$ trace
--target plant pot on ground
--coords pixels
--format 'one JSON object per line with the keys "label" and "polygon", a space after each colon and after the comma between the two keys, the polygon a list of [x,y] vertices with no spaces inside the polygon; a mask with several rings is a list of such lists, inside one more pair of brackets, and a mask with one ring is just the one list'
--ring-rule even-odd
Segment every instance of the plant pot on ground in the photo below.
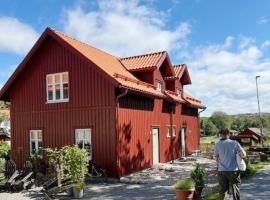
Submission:
{"label": "plant pot on ground", "polygon": [[195,193],[196,198],[194,199],[199,200],[201,199],[201,197],[202,191],[205,186],[205,181],[207,177],[206,171],[204,167],[201,165],[197,163],[194,170],[191,173],[191,178],[195,183],[196,192]]}
{"label": "plant pot on ground", "polygon": [[73,188],[73,194],[74,198],[78,198],[79,199],[83,197],[83,191],[85,184],[84,182],[80,182],[76,184],[75,184]]}
{"label": "plant pot on ground", "polygon": [[193,200],[195,189],[195,182],[191,179],[183,179],[185,180],[180,180],[175,184],[176,194],[176,199],[179,200]]}

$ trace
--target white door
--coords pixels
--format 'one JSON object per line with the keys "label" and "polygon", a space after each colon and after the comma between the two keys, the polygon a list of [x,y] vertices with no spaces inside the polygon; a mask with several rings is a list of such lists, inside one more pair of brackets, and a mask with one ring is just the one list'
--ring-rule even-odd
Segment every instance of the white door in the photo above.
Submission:
{"label": "white door", "polygon": [[182,127],[181,132],[181,145],[182,153],[182,157],[185,157],[186,155],[186,127]]}
{"label": "white door", "polygon": [[153,165],[156,164],[160,163],[159,162],[159,130],[158,128],[154,128],[152,129],[153,141]]}

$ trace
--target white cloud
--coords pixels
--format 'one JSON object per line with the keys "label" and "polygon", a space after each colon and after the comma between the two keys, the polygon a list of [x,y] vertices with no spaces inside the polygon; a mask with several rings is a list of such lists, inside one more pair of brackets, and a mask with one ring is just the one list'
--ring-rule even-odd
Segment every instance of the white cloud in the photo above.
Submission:
{"label": "white cloud", "polygon": [[[249,44],[244,45],[236,51],[228,49],[226,44],[227,39],[226,38],[224,44],[217,44],[201,47],[196,47],[190,56],[192,59],[185,60],[188,64],[193,84],[187,88],[197,97],[201,98],[207,105],[208,109],[202,115],[209,115],[215,111],[223,111],[232,114],[253,112],[257,112],[256,88],[255,79],[255,75],[261,75],[261,77],[258,81],[262,112],[270,112],[269,96],[270,80],[270,60],[265,58],[263,49],[253,44],[253,40],[249,40]],[[230,44],[239,47],[244,41],[240,39],[238,43]]]}
{"label": "white cloud", "polygon": [[257,22],[257,24],[261,25],[264,24],[268,23],[269,19],[268,21],[268,18],[264,17],[261,17]]}
{"label": "white cloud", "polygon": [[165,28],[167,13],[155,10],[149,6],[140,4],[140,2],[135,0],[130,1],[118,0],[112,4],[111,1],[103,0],[97,2],[98,9],[94,11],[84,11],[80,5],[72,9],[65,9],[63,16],[64,32],[71,35],[92,45],[118,56],[122,56],[161,50],[176,50],[188,44],[186,38],[190,31],[191,26],[188,22],[179,23],[177,27],[172,30]]}
{"label": "white cloud", "polygon": [[266,48],[270,46],[270,40],[266,40],[262,45],[262,48]]}
{"label": "white cloud", "polygon": [[20,22],[18,19],[9,17],[0,17],[0,51],[6,52],[10,52],[18,54],[25,54],[33,45],[36,40],[37,40],[38,36],[37,32],[30,26],[27,24]]}

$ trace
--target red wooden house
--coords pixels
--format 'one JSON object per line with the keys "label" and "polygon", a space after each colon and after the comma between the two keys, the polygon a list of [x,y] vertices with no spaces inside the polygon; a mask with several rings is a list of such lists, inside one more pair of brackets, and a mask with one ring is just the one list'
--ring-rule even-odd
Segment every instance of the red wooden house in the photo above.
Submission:
{"label": "red wooden house", "polygon": [[16,161],[20,167],[24,159],[25,152],[38,153],[41,147],[60,147],[64,145],[77,144],[83,148],[87,148],[91,154],[89,158],[105,168],[111,177],[119,177],[150,166],[159,162],[164,162],[181,157],[198,148],[199,144],[199,128],[198,109],[205,109],[201,102],[188,95],[184,90],[183,86],[191,83],[186,65],[172,65],[167,51],[123,58],[119,58],[62,34],[51,29],[47,28],[34,46],[1,90],[0,99],[11,103],[11,138],[12,150],[17,154]]}

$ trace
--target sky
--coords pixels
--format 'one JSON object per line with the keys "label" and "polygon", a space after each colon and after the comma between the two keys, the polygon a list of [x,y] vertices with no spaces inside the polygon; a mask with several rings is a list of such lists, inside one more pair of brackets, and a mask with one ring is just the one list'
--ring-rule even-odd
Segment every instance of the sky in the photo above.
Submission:
{"label": "sky", "polygon": [[270,0],[264,0],[257,1],[251,0],[169,0],[165,1],[161,0],[101,0],[97,1],[75,0],[0,0],[0,89],[34,44],[46,27],[51,27],[116,56],[126,56],[164,50],[168,51],[173,64],[185,63],[188,67],[192,82],[192,85],[185,86],[185,90],[195,97],[201,100],[208,107],[201,116],[210,116],[213,112],[220,111],[230,114],[251,113],[258,113],[255,76],[259,75],[258,84],[261,112],[270,112]]}

